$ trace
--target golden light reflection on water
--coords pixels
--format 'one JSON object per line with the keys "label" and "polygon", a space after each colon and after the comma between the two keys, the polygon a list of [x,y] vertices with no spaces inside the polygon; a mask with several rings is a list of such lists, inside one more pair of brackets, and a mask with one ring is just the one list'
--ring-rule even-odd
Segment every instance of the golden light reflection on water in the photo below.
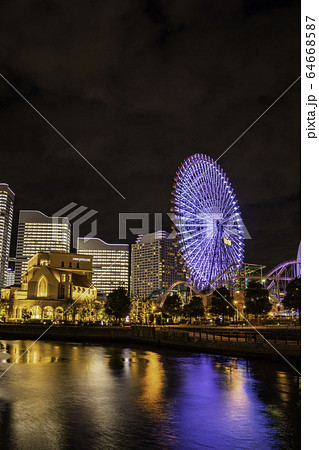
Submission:
{"label": "golden light reflection on water", "polygon": [[[44,448],[58,448],[61,444],[63,424],[61,416],[57,413],[59,405],[58,401],[59,395],[59,386],[56,382],[57,378],[57,373],[53,367],[57,367],[57,363],[50,367],[42,363],[50,363],[59,361],[60,347],[53,347],[51,343],[37,342],[30,348],[32,341],[11,341],[9,342],[0,342],[1,349],[6,351],[9,357],[6,361],[6,365],[16,362],[5,375],[2,381],[3,393],[2,400],[11,405],[10,414],[10,420],[13,425],[12,438],[14,448],[21,448],[21,442],[27,443],[33,440],[29,436],[33,436],[38,445]],[[52,438],[50,444],[39,434],[39,430],[48,429]],[[41,367],[49,367],[44,377]],[[1,363],[1,369],[8,369]]]}
{"label": "golden light reflection on water", "polygon": [[20,364],[28,364],[47,363],[51,363],[58,362],[60,358],[60,346],[53,346],[49,343],[43,342],[38,342],[34,343],[31,341],[13,341],[7,344],[0,340],[1,353],[0,351],[0,362],[3,363],[13,364],[11,363]]}
{"label": "golden light reflection on water", "polygon": [[279,371],[277,373],[277,389],[280,396],[281,401],[284,402],[289,402],[291,395],[291,386],[288,378],[287,373]]}
{"label": "golden light reflection on water", "polygon": [[163,398],[164,376],[164,371],[161,363],[161,359],[160,355],[149,351],[150,352],[131,352],[123,356],[124,371],[130,374],[135,382],[135,386],[139,392],[138,403],[146,410],[150,413],[156,416],[161,416],[163,413]]}
{"label": "golden light reflection on water", "polygon": [[[62,447],[64,423],[67,419],[68,409],[75,410],[87,417],[87,424],[93,431],[95,426],[102,426],[105,421],[109,427],[116,428],[118,417],[115,406],[117,394],[113,378],[108,371],[103,358],[104,349],[98,347],[70,345],[66,344],[58,345],[42,341],[37,342],[31,347],[32,341],[13,341],[0,343],[2,352],[7,352],[9,359],[4,363],[12,363],[17,359],[17,363],[5,375],[3,379],[7,386],[14,382],[14,388],[7,389],[7,394],[2,399],[12,405],[11,419],[14,424],[14,434],[13,438],[15,442],[29,442],[33,433],[37,448],[57,449]],[[49,442],[42,441],[38,430],[46,430],[45,434],[52,436]],[[63,406],[65,399],[73,397],[72,404],[68,401],[68,408]],[[11,395],[16,400],[11,404]],[[61,364],[43,364],[54,362]]]}
{"label": "golden light reflection on water", "polygon": [[162,414],[163,405],[163,389],[164,371],[161,364],[159,355],[151,352],[150,351],[147,355],[148,364],[146,366],[145,376],[143,380],[143,389],[141,397],[141,401],[145,408],[151,412],[157,414]]}

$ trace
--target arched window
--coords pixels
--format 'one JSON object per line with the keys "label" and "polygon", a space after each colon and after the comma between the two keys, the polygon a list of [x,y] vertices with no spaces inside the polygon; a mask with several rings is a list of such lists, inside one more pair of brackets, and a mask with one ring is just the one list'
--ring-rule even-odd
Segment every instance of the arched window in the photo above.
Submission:
{"label": "arched window", "polygon": [[40,297],[47,297],[48,291],[48,284],[47,280],[45,276],[42,276],[38,282],[37,291],[37,296]]}

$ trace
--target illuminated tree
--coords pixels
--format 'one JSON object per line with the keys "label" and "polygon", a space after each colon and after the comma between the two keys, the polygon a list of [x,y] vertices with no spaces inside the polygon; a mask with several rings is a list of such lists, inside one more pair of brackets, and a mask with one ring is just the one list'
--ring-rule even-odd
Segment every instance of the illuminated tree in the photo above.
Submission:
{"label": "illuminated tree", "polygon": [[130,298],[125,289],[121,287],[115,290],[108,294],[107,299],[105,305],[105,313],[109,316],[113,316],[117,320],[122,319],[129,315],[131,306],[131,302]]}
{"label": "illuminated tree", "polygon": [[31,317],[31,313],[27,308],[23,308],[22,312],[21,313],[21,317],[25,320],[29,320]]}
{"label": "illuminated tree", "polygon": [[177,294],[172,294],[174,295],[168,295],[166,298],[162,308],[162,312],[174,320],[177,317],[181,315],[183,302],[182,301],[181,297]]}
{"label": "illuminated tree", "polygon": [[105,311],[105,307],[104,306],[101,302],[97,301],[95,301],[94,304],[95,318],[97,321],[106,320],[107,318]]}
{"label": "illuminated tree", "polygon": [[90,318],[91,306],[87,300],[85,300],[83,301],[77,305],[77,308],[74,308],[80,319],[80,321],[89,321]]}
{"label": "illuminated tree", "polygon": [[74,302],[75,301],[70,298],[69,298],[61,301],[61,305],[63,309],[63,319],[66,320],[70,319],[73,321],[75,320],[75,316],[79,309],[79,304],[78,306],[77,302],[73,305]]}
{"label": "illuminated tree", "polygon": [[3,320],[5,319],[5,315],[6,307],[4,303],[4,302],[1,301],[0,304],[0,319]]}
{"label": "illuminated tree", "polygon": [[204,316],[205,312],[204,306],[203,305],[202,298],[198,296],[194,296],[190,301],[190,303],[185,305],[183,309],[183,315],[184,317],[193,318],[200,318]]}
{"label": "illuminated tree", "polygon": [[212,305],[210,311],[213,315],[222,315],[224,320],[225,315],[229,317],[234,317],[235,311],[230,304],[232,304],[230,291],[225,287],[220,287],[213,292],[211,299]]}
{"label": "illuminated tree", "polygon": [[130,321],[135,323],[139,321],[139,314],[140,300],[139,296],[135,296],[131,298],[131,302],[130,317]]}
{"label": "illuminated tree", "polygon": [[283,305],[285,309],[293,310],[291,309],[293,309],[299,312],[299,317],[301,313],[301,278],[295,278],[295,279],[291,281],[287,284],[286,291],[287,292],[283,300]]}
{"label": "illuminated tree", "polygon": [[257,281],[250,281],[245,292],[245,296],[246,314],[253,314],[256,318],[259,316],[266,315],[271,311],[272,307],[271,303],[269,301],[269,294],[267,289],[263,286],[261,282]]}
{"label": "illuminated tree", "polygon": [[131,299],[131,303],[130,318],[131,322],[148,324],[153,318],[153,303],[149,300],[146,298],[141,298],[138,296],[136,296]]}

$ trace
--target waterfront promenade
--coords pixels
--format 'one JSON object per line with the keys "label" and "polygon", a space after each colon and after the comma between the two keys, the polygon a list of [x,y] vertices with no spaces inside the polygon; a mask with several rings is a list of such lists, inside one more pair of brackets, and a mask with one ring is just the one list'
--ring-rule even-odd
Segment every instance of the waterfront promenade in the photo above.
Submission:
{"label": "waterfront promenade", "polygon": [[182,326],[126,326],[122,327],[106,326],[81,326],[55,325],[51,326],[40,324],[0,324],[0,339],[34,339],[53,340],[110,343],[142,343],[151,345],[171,347],[218,354],[225,354],[234,356],[278,359],[280,356],[277,351],[286,358],[297,361],[300,359],[300,328],[262,327],[258,329],[259,333],[252,328],[210,327]]}

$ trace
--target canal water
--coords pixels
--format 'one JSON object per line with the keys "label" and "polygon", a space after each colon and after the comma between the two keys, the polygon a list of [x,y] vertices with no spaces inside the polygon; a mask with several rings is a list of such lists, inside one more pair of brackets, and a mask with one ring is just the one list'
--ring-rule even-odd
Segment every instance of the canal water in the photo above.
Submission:
{"label": "canal water", "polygon": [[0,449],[7,449],[164,449],[287,449],[300,448],[300,396],[299,376],[284,362],[263,361],[170,350],[55,342],[37,342],[5,373],[11,363],[31,345],[32,341],[0,341]]}

